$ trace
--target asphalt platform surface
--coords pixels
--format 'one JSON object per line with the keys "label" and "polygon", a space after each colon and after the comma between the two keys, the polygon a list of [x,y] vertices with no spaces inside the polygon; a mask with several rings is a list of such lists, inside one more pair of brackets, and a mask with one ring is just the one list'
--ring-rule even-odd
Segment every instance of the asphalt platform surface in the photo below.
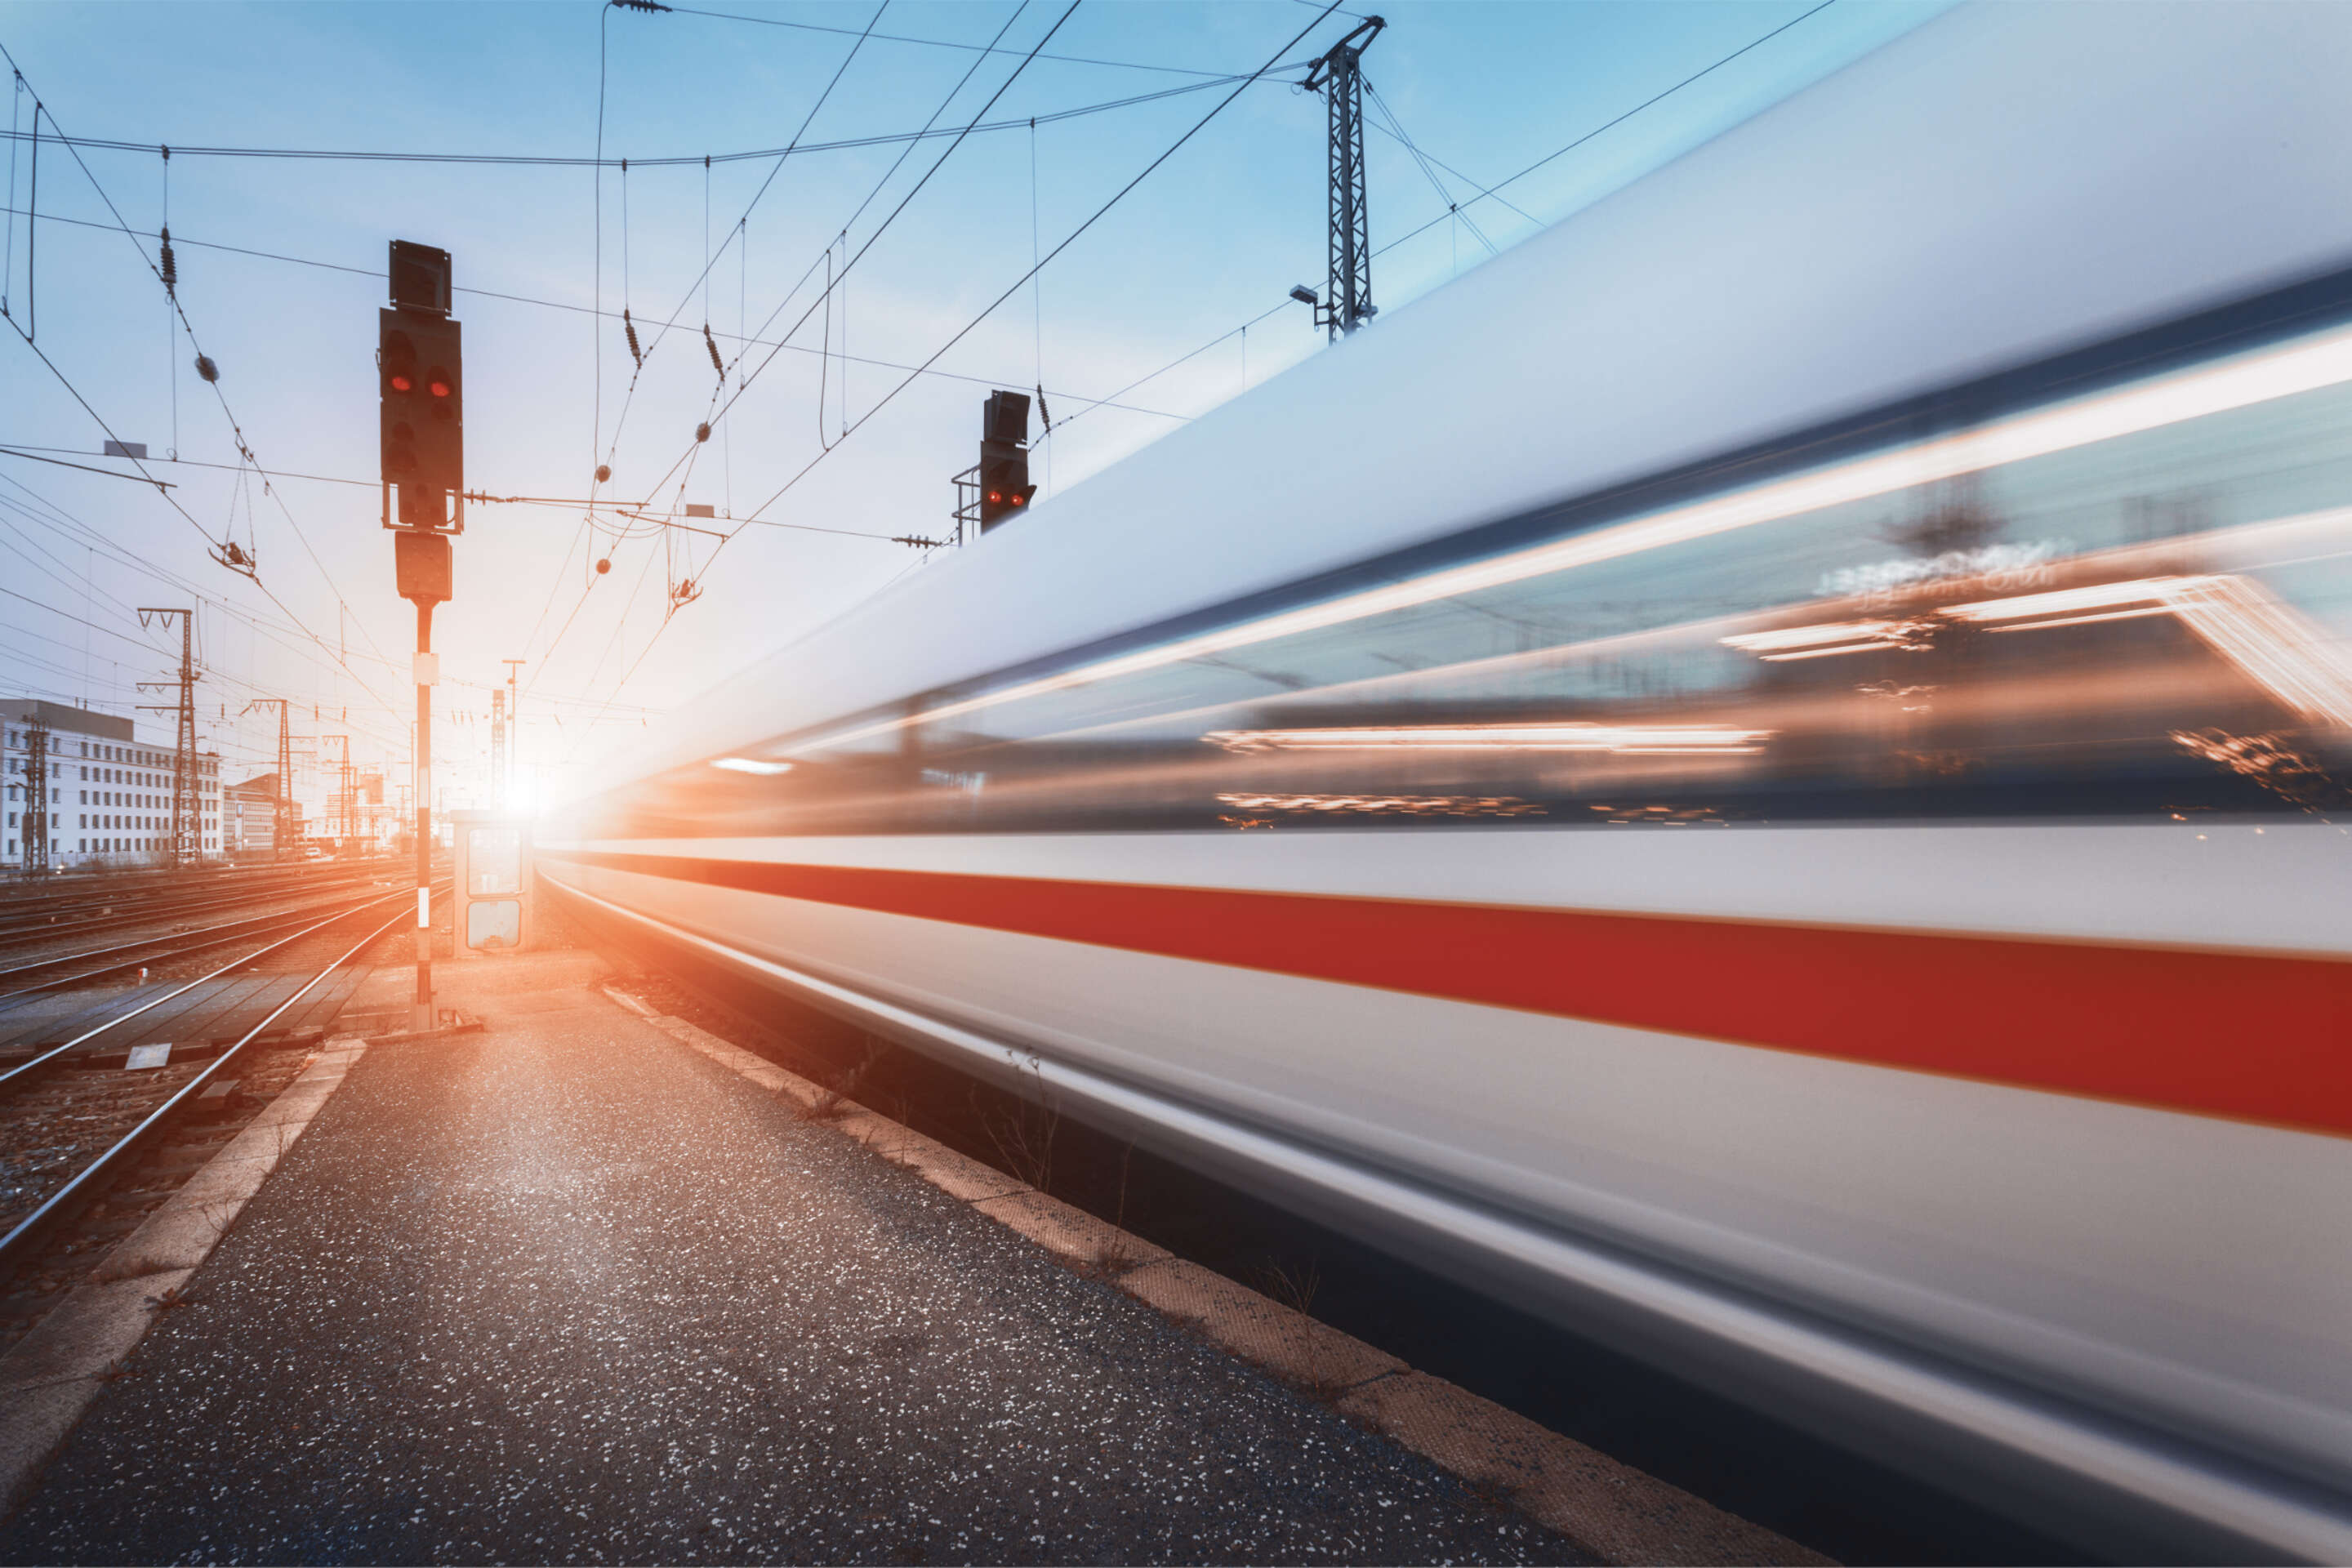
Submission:
{"label": "asphalt platform surface", "polygon": [[162,1313],[122,1378],[110,1384],[25,1507],[0,1529],[0,1559],[10,1563],[871,1562],[1573,1562],[1569,1543],[1169,1324],[1150,1309],[1053,1262],[1041,1249],[690,1051],[592,991],[573,987],[491,1001],[485,1035],[372,1048],[194,1280],[187,1307]]}

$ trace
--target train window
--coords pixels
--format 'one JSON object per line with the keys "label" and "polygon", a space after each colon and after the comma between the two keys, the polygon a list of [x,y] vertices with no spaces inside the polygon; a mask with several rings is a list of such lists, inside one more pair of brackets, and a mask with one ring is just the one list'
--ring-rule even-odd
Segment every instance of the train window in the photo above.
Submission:
{"label": "train window", "polygon": [[2336,328],[1691,498],[1517,548],[993,689],[935,693],[764,749],[790,768],[757,775],[698,769],[638,792],[633,811],[673,833],[937,831],[1485,821],[1684,824],[1816,816],[2312,811],[2346,804],[2352,735],[2352,332]]}

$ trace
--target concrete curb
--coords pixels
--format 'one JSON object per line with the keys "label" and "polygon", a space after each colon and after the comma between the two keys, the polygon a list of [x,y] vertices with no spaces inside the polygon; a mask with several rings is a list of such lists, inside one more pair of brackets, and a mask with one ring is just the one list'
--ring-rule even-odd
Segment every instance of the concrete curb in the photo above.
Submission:
{"label": "concrete curb", "polygon": [[1305,1314],[1119,1229],[674,1016],[664,1016],[618,986],[605,984],[604,994],[680,1043],[811,1112],[824,1107],[824,1119],[875,1152],[1220,1346],[1519,1510],[1612,1564],[1828,1564],[1833,1561],[1406,1363]]}
{"label": "concrete curb", "polygon": [[0,1518],[14,1510],[107,1383],[116,1378],[159,1311],[170,1305],[367,1048],[348,1037],[331,1040],[308,1068],[131,1234],[30,1332],[0,1359]]}

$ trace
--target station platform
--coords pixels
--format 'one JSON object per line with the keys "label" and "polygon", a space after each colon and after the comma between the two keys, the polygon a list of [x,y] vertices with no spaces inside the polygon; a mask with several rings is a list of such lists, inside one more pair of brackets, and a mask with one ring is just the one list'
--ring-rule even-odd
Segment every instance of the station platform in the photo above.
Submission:
{"label": "station platform", "polygon": [[[381,969],[354,993],[329,1043],[299,1144],[279,1136],[274,1165],[194,1267],[156,1273],[135,1350],[106,1364],[62,1447],[27,1472],[0,1536],[0,1561],[56,1563],[502,1561],[1507,1562],[1817,1560],[1789,1543],[1662,1487],[1645,1496],[1650,1534],[1612,1514],[1597,1532],[1557,1533],[1497,1488],[1467,1480],[1381,1432],[1363,1405],[1268,1374],[1165,1307],[1189,1268],[1150,1248],[1096,1268],[1034,1238],[1049,1200],[961,1157],[891,1146],[887,1122],[852,1105],[813,1107],[805,1082],[612,994],[595,955],[573,950],[444,967],[441,996],[483,1024],[479,1033],[366,1045],[353,1020],[395,1029],[408,973]],[[0,1409],[73,1378],[70,1323],[0,1361]],[[1408,1369],[1328,1330],[1337,1385],[1401,1389]],[[137,1260],[115,1268],[118,1319],[138,1285]],[[1603,1462],[1584,1482],[1626,1488]],[[1030,1235],[1004,1218],[1026,1203]]]}

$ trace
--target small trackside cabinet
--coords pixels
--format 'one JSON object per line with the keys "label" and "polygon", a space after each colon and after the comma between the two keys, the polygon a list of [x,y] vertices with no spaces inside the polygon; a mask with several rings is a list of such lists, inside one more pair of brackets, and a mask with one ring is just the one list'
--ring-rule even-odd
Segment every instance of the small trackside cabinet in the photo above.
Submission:
{"label": "small trackside cabinet", "polygon": [[452,813],[457,884],[457,934],[460,952],[501,952],[529,946],[535,921],[530,828],[527,819],[488,811],[460,810]]}

